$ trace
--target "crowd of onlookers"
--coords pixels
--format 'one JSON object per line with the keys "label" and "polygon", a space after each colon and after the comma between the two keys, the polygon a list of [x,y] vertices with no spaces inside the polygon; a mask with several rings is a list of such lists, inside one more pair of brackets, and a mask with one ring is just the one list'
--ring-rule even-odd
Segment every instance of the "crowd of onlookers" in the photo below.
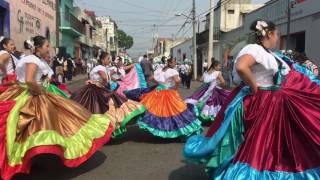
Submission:
{"label": "crowd of onlookers", "polygon": [[55,77],[59,82],[63,82],[64,83],[67,81],[72,81],[73,77],[80,74],[84,74],[87,73],[88,70],[87,65],[88,67],[87,61],[88,63],[87,59],[75,59],[77,60],[72,59],[70,55],[68,54],[64,56],[57,56],[53,58],[52,64],[52,68],[54,72]]}
{"label": "crowd of onlookers", "polygon": [[[74,76],[81,74],[85,74],[89,72],[94,66],[93,64],[89,63],[87,59],[81,59],[73,60],[70,55],[67,54],[66,56],[62,57],[57,56],[53,58],[52,65],[52,69],[54,70],[55,76],[61,82],[71,81]],[[162,57],[160,62],[154,64],[154,57],[145,55],[139,61],[144,72],[145,77],[147,82],[152,75],[154,71],[165,66],[166,62],[166,57]],[[191,63],[185,60],[181,61],[183,62],[178,62],[176,68],[180,75],[181,81],[181,85],[186,88],[190,89],[193,72],[193,67]],[[308,68],[316,77],[319,75],[318,70],[318,66],[313,63],[304,53],[291,52],[287,55],[297,63]],[[224,60],[224,70],[229,71],[232,65],[230,58],[229,61]],[[203,66],[205,72],[208,64],[204,63]]]}

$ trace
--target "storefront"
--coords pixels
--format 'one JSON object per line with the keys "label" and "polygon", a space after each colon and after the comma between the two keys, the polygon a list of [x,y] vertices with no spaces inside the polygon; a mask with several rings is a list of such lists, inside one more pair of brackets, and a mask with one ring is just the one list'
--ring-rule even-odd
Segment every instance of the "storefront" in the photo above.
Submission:
{"label": "storefront", "polygon": [[50,40],[51,50],[53,54],[56,44],[56,0],[46,0],[42,1],[36,0],[11,0],[7,2],[9,2],[10,6],[10,31],[11,37],[15,42],[18,51],[24,50],[23,46],[23,42],[28,39],[37,35],[41,35],[46,37]]}

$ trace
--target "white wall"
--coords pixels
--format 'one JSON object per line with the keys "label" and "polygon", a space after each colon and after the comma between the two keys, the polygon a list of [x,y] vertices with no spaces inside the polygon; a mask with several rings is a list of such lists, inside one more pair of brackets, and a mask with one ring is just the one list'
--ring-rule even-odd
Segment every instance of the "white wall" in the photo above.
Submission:
{"label": "white wall", "polygon": [[[305,31],[306,35],[305,40],[305,50],[310,59],[315,60],[320,64],[320,53],[319,49],[320,35],[319,36],[320,28],[320,0],[306,0],[306,1],[296,5],[292,10],[291,33],[295,33]],[[222,35],[222,41],[226,43],[226,42],[230,42],[237,37],[241,37],[246,36],[250,33],[250,26],[255,19],[259,18],[266,19],[272,21],[276,24],[279,31],[280,36],[283,36],[287,34],[287,18],[286,16],[287,0],[278,0],[254,11],[246,15],[243,27],[238,30]],[[280,47],[280,40],[278,43],[278,50]]]}
{"label": "white wall", "polygon": [[[177,58],[178,61],[182,61],[183,59],[183,54],[186,54],[186,58],[190,60],[192,60],[192,39],[190,39],[185,41],[180,44],[179,44],[172,48],[173,57]],[[179,49],[181,52],[182,53],[178,53]]]}

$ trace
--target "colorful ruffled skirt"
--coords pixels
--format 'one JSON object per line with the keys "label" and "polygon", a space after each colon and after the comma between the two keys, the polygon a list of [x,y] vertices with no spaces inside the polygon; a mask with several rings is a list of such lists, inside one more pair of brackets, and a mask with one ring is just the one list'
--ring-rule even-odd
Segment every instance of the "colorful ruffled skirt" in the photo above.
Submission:
{"label": "colorful ruffled skirt", "polygon": [[121,80],[122,81],[117,81],[118,87],[116,90],[117,93],[123,96],[125,96],[124,92],[127,91],[140,88],[145,88],[147,87],[147,83],[146,83],[142,68],[140,64],[136,64],[135,67],[132,68],[129,73],[124,76]]}
{"label": "colorful ruffled skirt", "polygon": [[213,121],[219,111],[220,111],[221,107],[230,93],[230,91],[222,89],[223,88],[217,87],[210,87],[210,84],[204,83],[206,84],[201,85],[191,96],[185,99],[186,104],[187,103],[192,104],[198,109],[199,115],[199,119],[203,121]]}
{"label": "colorful ruffled skirt", "polygon": [[41,154],[52,154],[61,158],[65,166],[72,167],[77,167],[89,158],[110,139],[113,129],[110,118],[104,115],[100,115],[92,114],[77,103],[55,94],[47,92],[43,94],[35,96],[30,95],[25,85],[20,85],[10,86],[9,89],[0,95],[0,167],[1,177],[5,180],[11,179],[16,173],[29,173],[32,162],[32,158]]}
{"label": "colorful ruffled skirt", "polygon": [[[202,130],[201,122],[197,119],[196,110],[193,105],[184,103],[184,102],[177,91],[163,86],[159,86],[150,92],[151,88],[133,90],[128,92],[130,94],[139,93],[133,96],[141,100],[141,103],[146,107],[146,111],[142,119],[139,119],[138,122],[139,127],[148,131],[155,136],[163,138],[176,138],[182,136],[189,136],[193,134],[199,134]],[[143,95],[140,97],[138,96]]]}
{"label": "colorful ruffled skirt", "polygon": [[126,124],[143,114],[145,110],[144,106],[137,102],[128,99],[118,94],[103,87],[98,86],[93,84],[90,84],[83,87],[72,95],[71,99],[81,104],[91,112],[97,114],[104,114],[112,119],[112,123],[114,127],[113,137],[117,137],[124,134],[126,131]]}
{"label": "colorful ruffled skirt", "polygon": [[213,123],[206,136],[201,135],[190,137],[184,148],[184,156],[191,161],[196,162],[206,163],[209,175],[215,179],[316,179],[320,179],[320,89],[318,80],[310,77],[301,69],[295,67],[286,77],[281,87],[260,88],[255,95],[249,95],[250,91],[248,87],[239,87],[232,92]]}
{"label": "colorful ruffled skirt", "polygon": [[58,88],[62,91],[64,92],[64,94],[68,96],[69,98],[72,94],[70,90],[69,90],[65,84],[57,82],[57,81],[54,80],[50,82],[52,86],[53,85],[56,86]]}
{"label": "colorful ruffled skirt", "polygon": [[11,86],[7,84],[11,84],[16,81],[16,74],[14,73],[11,74],[8,74],[5,78],[1,79],[0,88],[0,94],[6,91],[6,90]]}
{"label": "colorful ruffled skirt", "polygon": [[70,98],[70,94],[66,91],[63,90],[57,86],[53,84],[47,84],[45,87],[46,91],[59,95],[65,98],[69,98],[68,99]]}

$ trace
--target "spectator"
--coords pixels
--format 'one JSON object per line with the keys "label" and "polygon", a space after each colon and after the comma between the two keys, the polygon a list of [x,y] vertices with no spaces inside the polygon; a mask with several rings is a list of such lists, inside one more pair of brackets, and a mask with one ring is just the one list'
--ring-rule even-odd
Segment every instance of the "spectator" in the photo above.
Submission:
{"label": "spectator", "polygon": [[68,81],[72,81],[74,66],[74,64],[72,60],[71,61],[71,56],[68,54],[67,53],[66,60],[64,62],[64,70],[65,76]]}
{"label": "spectator", "polygon": [[191,85],[192,75],[192,69],[190,65],[188,64],[185,65],[186,70],[186,74],[185,79],[186,77],[185,81],[187,89],[190,89]]}
{"label": "spectator", "polygon": [[144,55],[143,59],[140,64],[141,64],[141,66],[143,70],[145,78],[147,82],[148,86],[150,86],[150,78],[153,74],[153,67],[152,65],[153,57],[151,57],[148,59],[147,55]]}
{"label": "spectator", "polygon": [[311,71],[317,78],[319,74],[318,70],[318,66],[313,63],[306,55],[305,53],[299,53],[297,52],[293,54],[293,57],[294,61],[295,61],[300,65],[305,67]]}
{"label": "spectator", "polygon": [[64,58],[62,57],[57,57],[57,55],[54,59],[53,64],[53,68],[55,76],[60,83],[65,82],[64,75]]}

